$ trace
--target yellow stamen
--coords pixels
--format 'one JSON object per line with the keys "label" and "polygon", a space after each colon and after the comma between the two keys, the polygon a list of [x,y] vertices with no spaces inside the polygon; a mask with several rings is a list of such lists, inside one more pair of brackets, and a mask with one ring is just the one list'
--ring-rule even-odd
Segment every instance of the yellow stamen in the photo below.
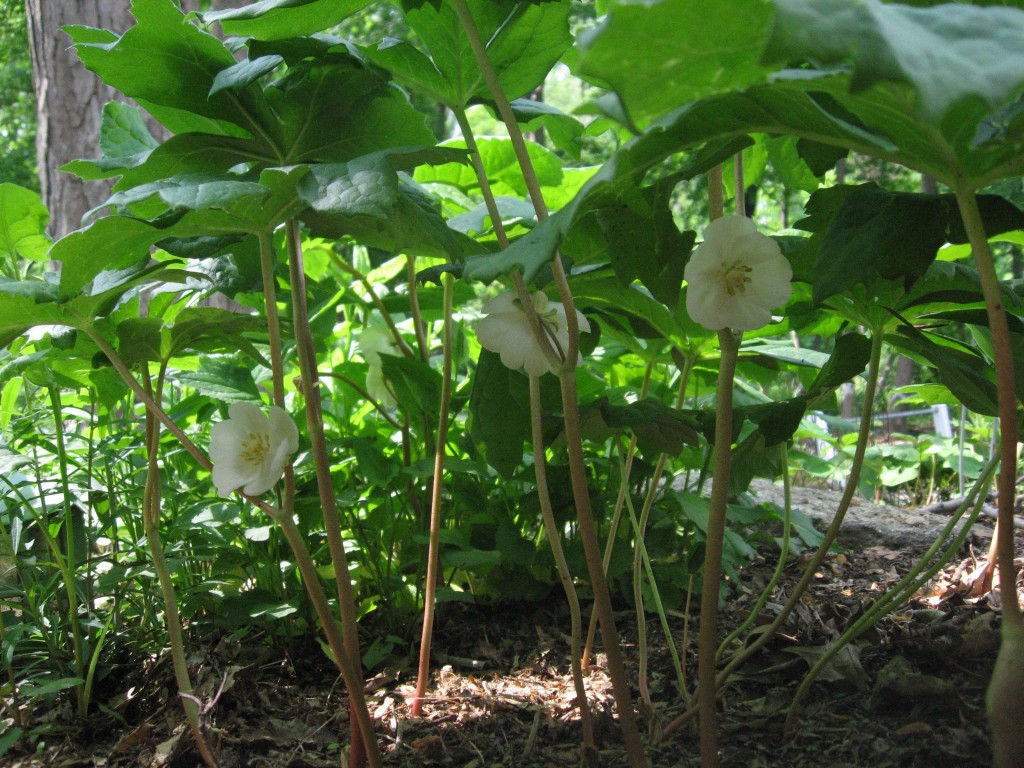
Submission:
{"label": "yellow stamen", "polygon": [[723,265],[720,275],[720,280],[724,285],[727,292],[730,296],[745,292],[745,288],[746,284],[751,282],[749,275],[753,270],[738,259],[734,261]]}
{"label": "yellow stamen", "polygon": [[246,462],[252,464],[261,464],[265,456],[269,453],[270,447],[270,443],[269,436],[265,434],[258,434],[254,432],[250,432],[247,439],[242,441],[241,458]]}

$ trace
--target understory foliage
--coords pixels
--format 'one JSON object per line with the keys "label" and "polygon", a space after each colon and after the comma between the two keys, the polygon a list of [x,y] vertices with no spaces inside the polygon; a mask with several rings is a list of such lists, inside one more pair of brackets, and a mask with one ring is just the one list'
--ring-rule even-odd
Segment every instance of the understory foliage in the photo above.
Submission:
{"label": "understory foliage", "polygon": [[[646,611],[682,610],[690,593],[726,600],[749,559],[829,546],[801,515],[750,499],[750,480],[798,474],[868,492],[916,484],[917,494],[985,478],[992,417],[1011,415],[1024,389],[1024,308],[1019,281],[986,251],[1007,254],[1024,242],[1024,9],[812,0],[598,3],[599,16],[569,1],[402,0],[390,26],[404,37],[376,39],[367,0],[279,0],[186,16],[172,0],[133,0],[134,26],[125,31],[64,28],[82,64],[140,106],[106,106],[98,156],[63,168],[87,181],[114,180],[112,196],[74,232],[51,244],[38,195],[11,183],[0,184],[0,580],[4,749],[46,735],[41,715],[65,696],[88,714],[117,662],[223,633],[284,643],[316,635],[340,668],[358,711],[354,681],[389,657],[427,646],[434,603],[548,599],[578,587],[587,605],[610,598]],[[951,406],[969,440],[933,437],[867,446],[882,355],[906,355],[918,366],[917,382],[900,392],[915,406]],[[837,183],[836,165],[863,158],[900,168],[899,183]],[[353,761],[379,761],[371,731],[354,716]],[[836,392],[853,382],[864,406],[858,420],[840,420]],[[142,109],[171,132],[161,143],[148,132]],[[725,210],[715,210],[714,179],[724,178]],[[717,546],[724,577],[704,578]],[[938,183],[937,193],[910,192],[921,176]]]}

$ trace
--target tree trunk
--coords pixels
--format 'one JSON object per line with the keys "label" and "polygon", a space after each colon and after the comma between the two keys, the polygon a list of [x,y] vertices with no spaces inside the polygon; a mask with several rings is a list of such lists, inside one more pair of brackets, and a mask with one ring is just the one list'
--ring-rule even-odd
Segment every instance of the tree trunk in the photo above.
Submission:
{"label": "tree trunk", "polygon": [[49,233],[56,239],[80,227],[83,214],[106,199],[110,187],[96,182],[85,184],[75,176],[56,170],[62,165],[74,159],[94,157],[99,154],[98,138],[103,104],[115,98],[116,92],[105,85],[79,62],[73,50],[69,50],[69,38],[59,29],[62,25],[82,24],[94,27],[122,31],[133,24],[127,0],[25,0],[38,124],[36,147],[41,195],[50,212]]}

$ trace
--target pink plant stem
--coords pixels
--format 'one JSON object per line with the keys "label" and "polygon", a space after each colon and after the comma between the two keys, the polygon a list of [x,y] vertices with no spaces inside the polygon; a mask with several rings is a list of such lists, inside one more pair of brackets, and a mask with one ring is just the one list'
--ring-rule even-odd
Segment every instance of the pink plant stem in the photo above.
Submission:
{"label": "pink plant stem", "polygon": [[422,716],[423,701],[430,673],[430,654],[439,568],[439,548],[440,538],[445,449],[447,441],[449,408],[451,397],[452,363],[452,319],[454,288],[454,278],[449,274],[445,274],[444,282],[443,366],[441,400],[434,460],[434,469],[431,501],[427,567],[424,594],[424,613],[419,656],[417,682],[410,714],[414,717]]}

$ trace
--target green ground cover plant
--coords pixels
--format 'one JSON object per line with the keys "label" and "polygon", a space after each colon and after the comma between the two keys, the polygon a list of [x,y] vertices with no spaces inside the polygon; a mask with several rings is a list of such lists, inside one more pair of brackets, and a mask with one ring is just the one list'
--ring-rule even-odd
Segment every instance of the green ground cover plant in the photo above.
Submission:
{"label": "green ground cover plant", "polygon": [[[599,3],[597,19],[567,1],[403,0],[404,37],[355,42],[339,34],[343,22],[359,28],[365,0],[278,0],[186,16],[172,0],[134,0],[135,25],[124,32],[65,27],[80,62],[139,106],[107,105],[98,156],[64,167],[87,181],[113,180],[111,197],[74,232],[51,244],[38,195],[11,183],[0,184],[0,538],[3,750],[48,737],[41,713],[65,700],[87,715],[114,660],[168,651],[199,756],[216,766],[217,741],[192,694],[186,647],[212,630],[289,642],[315,634],[343,677],[351,711],[348,765],[382,765],[362,678],[397,647],[414,647],[420,658],[413,715],[429,689],[432,622],[437,603],[563,597],[569,603],[582,761],[596,760],[584,673],[599,631],[630,767],[648,764],[620,651],[613,600],[659,615],[699,600],[700,643],[695,673],[676,652],[676,690],[688,711],[657,730],[664,740],[697,716],[703,766],[718,765],[717,690],[783,623],[828,551],[857,492],[967,479],[961,514],[978,509],[998,463],[999,569],[1011,574],[1024,309],[1000,250],[1021,242],[1024,159],[1024,9],[813,0]],[[919,365],[918,400],[965,408],[964,427],[999,423],[999,447],[991,459],[982,440],[872,444],[882,357],[898,353]],[[758,550],[779,558],[807,549],[806,577],[767,629],[721,641],[715,615]],[[988,699],[996,762],[1001,767],[1024,763],[1024,628],[1013,578],[1002,579],[1002,646]],[[743,493],[756,475],[788,481],[791,472],[842,483],[844,499],[824,535],[793,512],[756,503]],[[872,183],[836,183],[835,165],[854,152],[936,180],[936,194]],[[798,196],[801,210],[787,229],[746,193],[772,184]],[[837,389],[858,381],[860,417],[825,433],[810,416],[835,414]],[[572,77],[588,95],[571,113],[544,101],[545,82]],[[814,438],[833,443],[830,461],[802,450]],[[143,109],[171,132],[161,143],[147,130]]]}

